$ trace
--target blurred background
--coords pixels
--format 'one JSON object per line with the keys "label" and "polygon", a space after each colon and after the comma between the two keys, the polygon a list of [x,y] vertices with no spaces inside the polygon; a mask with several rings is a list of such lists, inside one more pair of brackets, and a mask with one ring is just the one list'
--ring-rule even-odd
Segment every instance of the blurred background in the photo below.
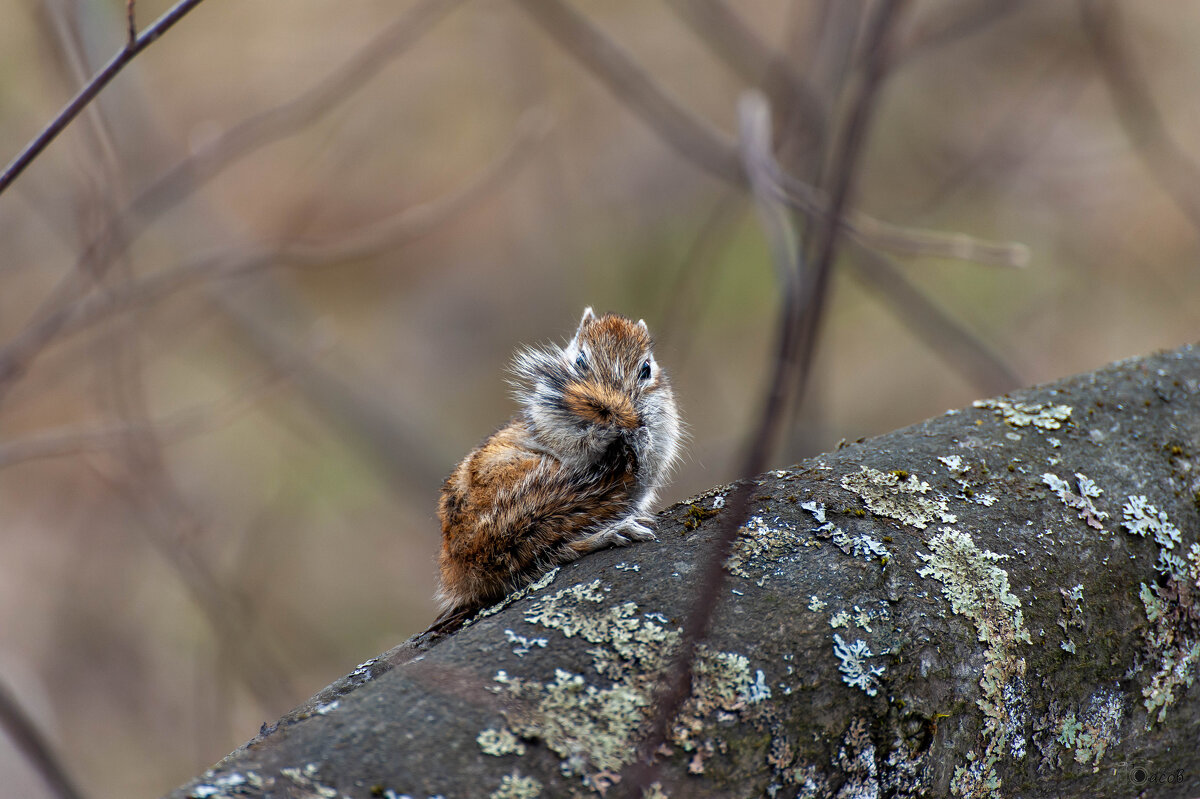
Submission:
{"label": "blurred background", "polygon": [[[435,615],[436,491],[462,455],[513,414],[505,367],[518,345],[566,339],[585,305],[647,319],[690,427],[689,453],[665,499],[672,502],[734,477],[773,363],[781,291],[770,245],[737,167],[738,96],[757,86],[774,112],[775,158],[810,205],[846,185],[855,228],[840,240],[807,389],[772,460],[780,465],[1005,391],[1195,340],[1200,329],[1200,103],[1200,7],[1180,4],[798,0],[314,2],[205,3],[138,57],[0,198],[0,686],[46,735],[87,797],[158,796],[200,771],[320,688],[420,629]],[[0,160],[9,161],[125,41],[126,5],[112,0],[0,0]],[[50,795],[10,737],[0,736],[0,797]],[[139,0],[134,10],[141,29],[169,7]],[[809,240],[824,218],[794,213],[797,230]],[[856,129],[863,133],[856,159],[844,157]]]}

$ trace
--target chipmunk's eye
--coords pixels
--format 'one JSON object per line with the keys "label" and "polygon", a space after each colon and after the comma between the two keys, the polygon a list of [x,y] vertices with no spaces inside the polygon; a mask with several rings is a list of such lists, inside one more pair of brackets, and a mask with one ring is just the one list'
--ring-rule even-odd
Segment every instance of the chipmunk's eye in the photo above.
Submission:
{"label": "chipmunk's eye", "polygon": [[642,365],[638,376],[640,381],[645,381],[651,378],[651,364],[649,360],[646,360]]}
{"label": "chipmunk's eye", "polygon": [[587,371],[588,367],[588,364],[585,352],[580,352],[576,359],[575,364],[581,371]]}

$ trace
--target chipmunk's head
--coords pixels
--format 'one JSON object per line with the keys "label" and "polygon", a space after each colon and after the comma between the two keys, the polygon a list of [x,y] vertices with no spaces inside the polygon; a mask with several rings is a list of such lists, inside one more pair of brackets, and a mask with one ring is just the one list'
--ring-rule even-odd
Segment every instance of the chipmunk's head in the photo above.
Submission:
{"label": "chipmunk's head", "polygon": [[656,440],[660,449],[667,447],[666,460],[673,460],[678,430],[677,414],[669,382],[653,357],[651,340],[645,321],[634,322],[617,314],[595,315],[590,307],[585,309],[576,333],[566,347],[522,351],[517,357],[513,368],[520,381],[518,397],[524,407],[525,416],[540,441],[561,457],[595,459],[620,437],[629,441],[641,462],[649,453],[644,450]]}

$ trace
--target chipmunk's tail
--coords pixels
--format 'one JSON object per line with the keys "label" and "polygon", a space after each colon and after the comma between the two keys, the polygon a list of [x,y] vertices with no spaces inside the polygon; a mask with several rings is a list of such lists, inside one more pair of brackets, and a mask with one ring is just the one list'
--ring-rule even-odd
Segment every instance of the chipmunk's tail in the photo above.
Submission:
{"label": "chipmunk's tail", "polygon": [[419,634],[420,639],[437,638],[454,633],[480,609],[476,607],[467,605],[449,608],[441,613],[426,630]]}

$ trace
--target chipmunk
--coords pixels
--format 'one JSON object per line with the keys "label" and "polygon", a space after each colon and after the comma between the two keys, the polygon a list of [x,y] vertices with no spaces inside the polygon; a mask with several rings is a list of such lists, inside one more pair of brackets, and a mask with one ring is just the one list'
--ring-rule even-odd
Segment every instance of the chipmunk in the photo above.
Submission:
{"label": "chipmunk", "polygon": [[586,307],[576,333],[566,348],[524,349],[516,355],[512,368],[521,413],[465,457],[444,483],[438,509],[444,535],[439,560],[441,578],[439,598],[446,609],[435,624],[494,603],[553,567],[605,547],[655,539],[648,513],[679,454],[680,420],[668,378],[655,361],[647,325],[615,314],[596,315]]}

